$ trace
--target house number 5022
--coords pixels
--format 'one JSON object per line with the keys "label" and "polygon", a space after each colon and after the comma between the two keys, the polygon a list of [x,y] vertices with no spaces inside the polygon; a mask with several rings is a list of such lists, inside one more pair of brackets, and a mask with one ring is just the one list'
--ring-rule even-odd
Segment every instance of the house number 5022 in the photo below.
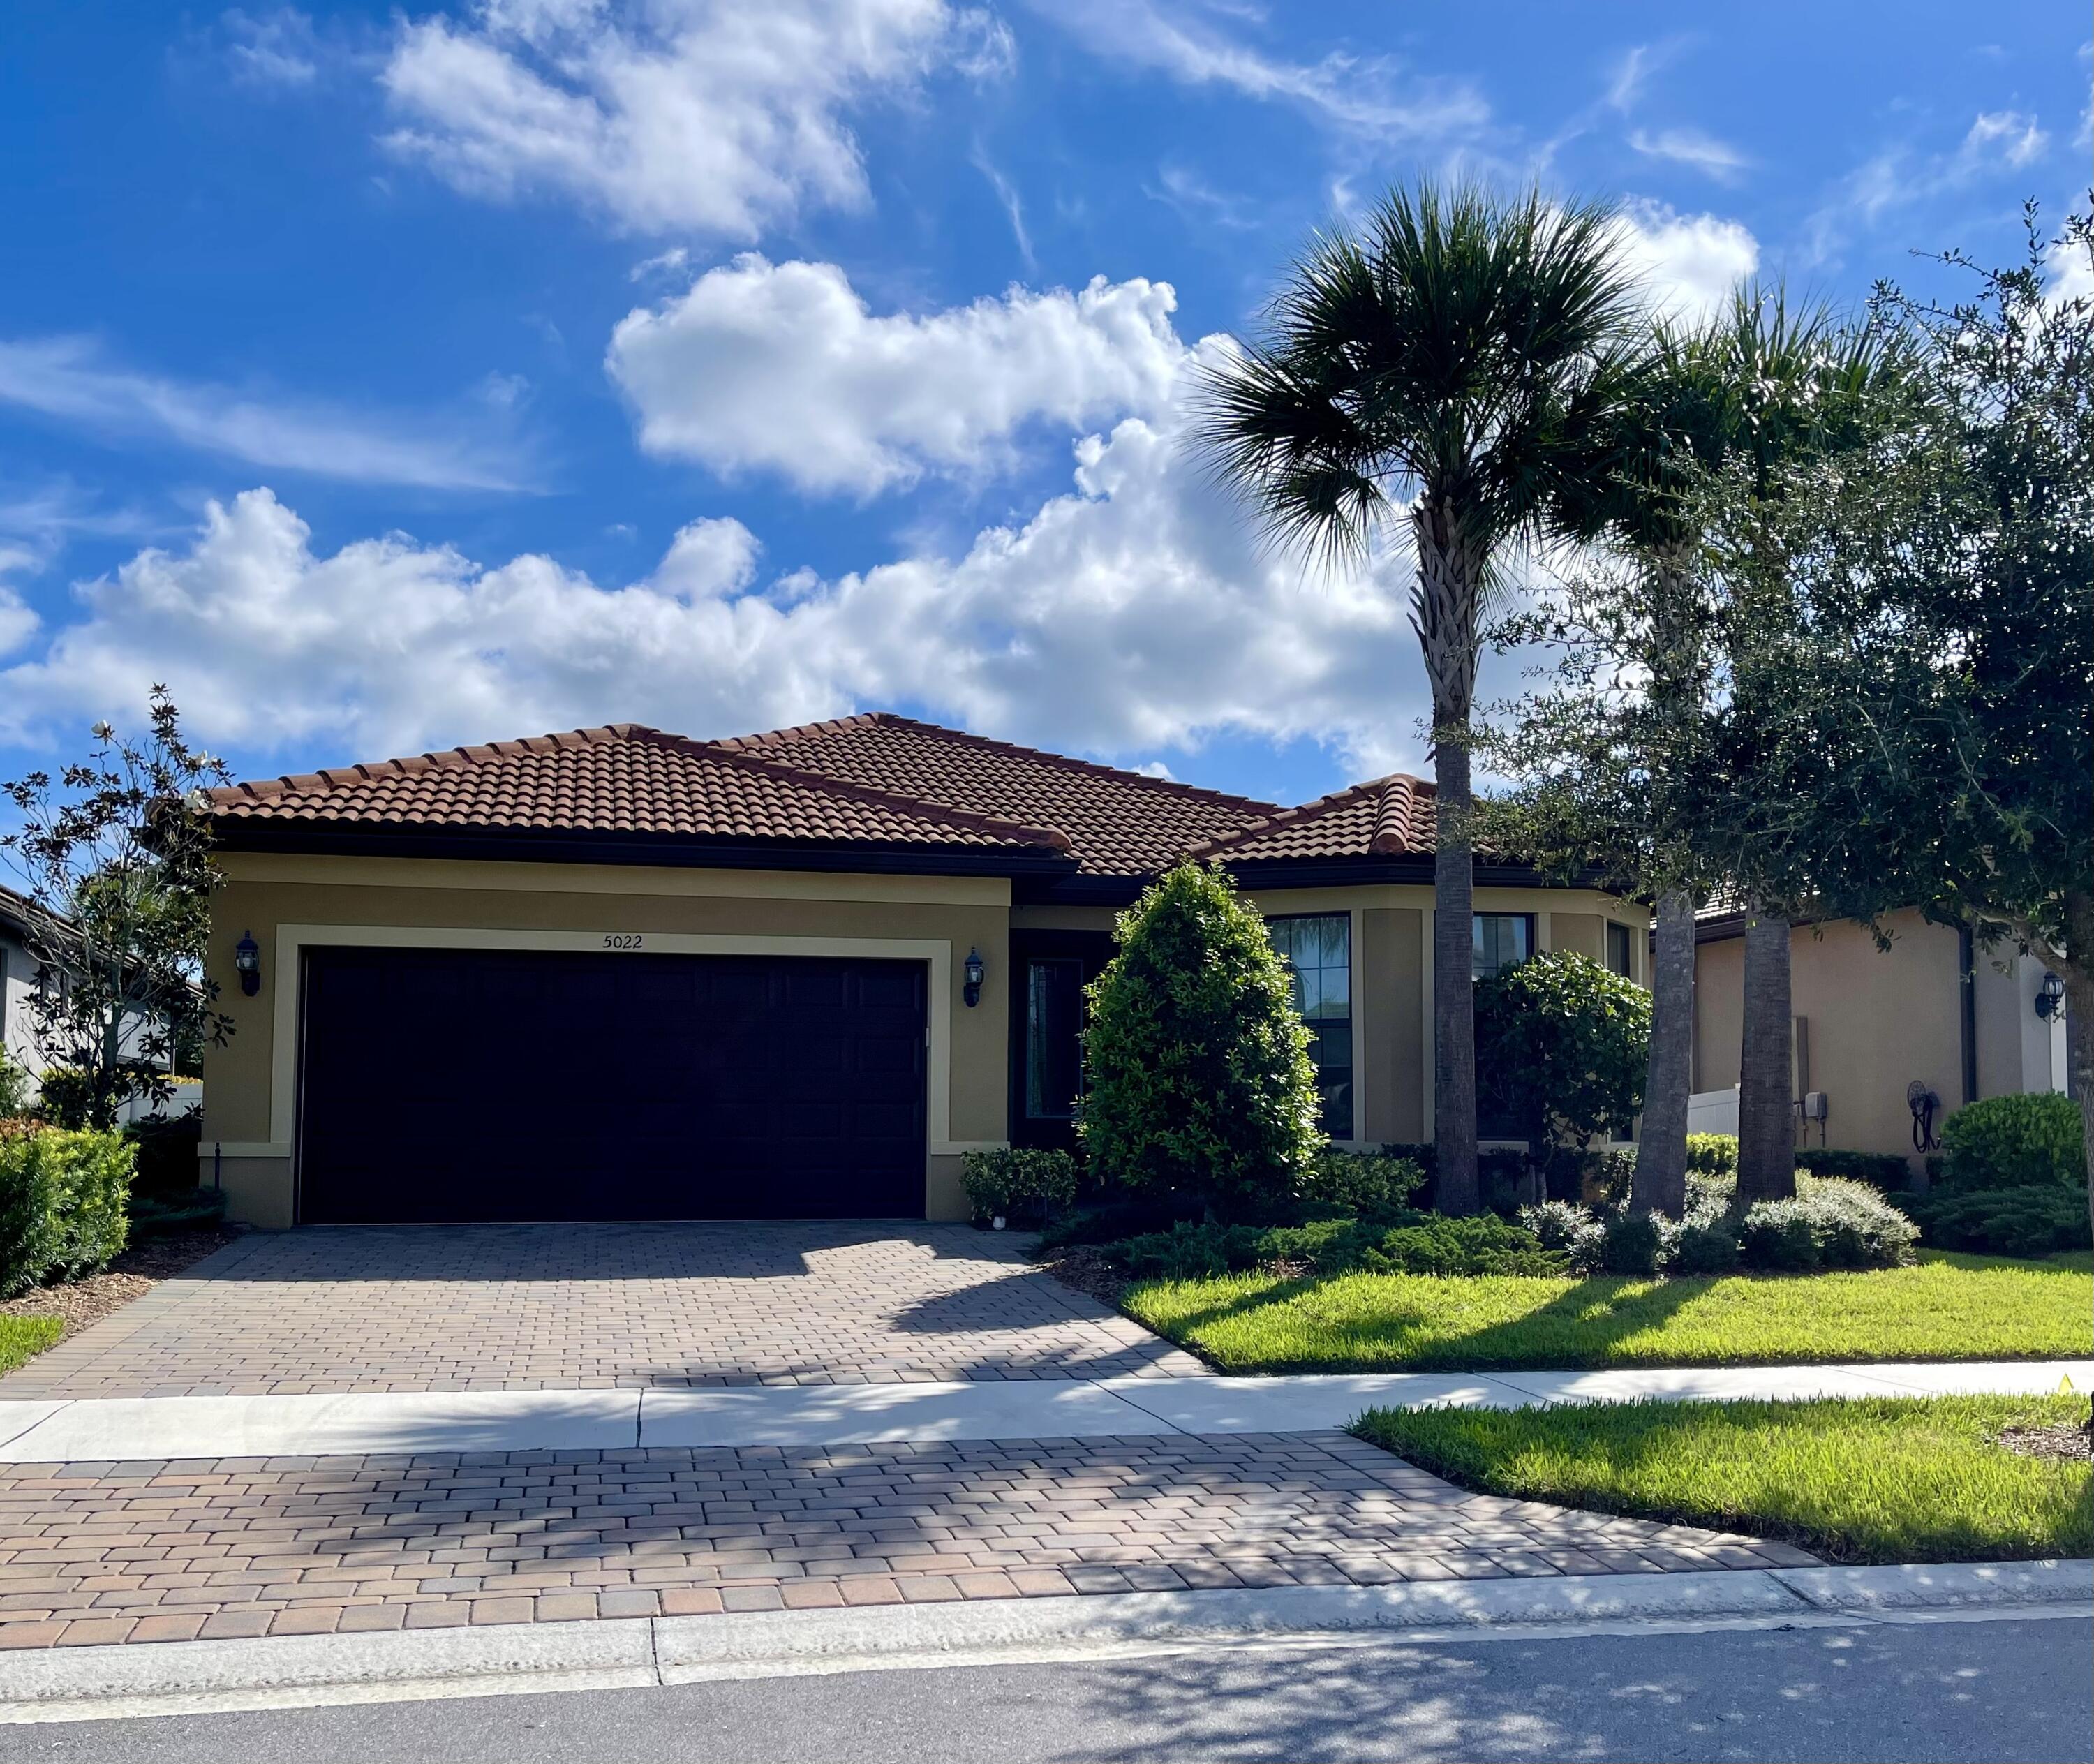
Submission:
{"label": "house number 5022", "polygon": [[611,950],[638,950],[643,948],[643,936],[636,933],[612,933],[603,936],[602,948]]}

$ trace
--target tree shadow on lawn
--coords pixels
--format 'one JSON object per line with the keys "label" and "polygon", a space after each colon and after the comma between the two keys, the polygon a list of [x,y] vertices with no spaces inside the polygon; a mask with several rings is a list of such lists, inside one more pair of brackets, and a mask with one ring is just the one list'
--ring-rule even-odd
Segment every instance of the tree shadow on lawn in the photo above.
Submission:
{"label": "tree shadow on lawn", "polygon": [[[1254,1366],[1243,1364],[1198,1333],[1219,1323],[1313,1298],[1328,1287],[1362,1275],[1336,1275],[1300,1277],[1171,1319],[1165,1333],[1226,1370],[1271,1373],[1353,1371],[1590,1369],[1652,1362],[1618,1360],[1611,1351],[1622,1340],[1659,1327],[1713,1283],[1705,1279],[1659,1280],[1632,1276],[1604,1275],[1585,1278],[1515,1318],[1496,1320],[1450,1336],[1444,1308],[1403,1302],[1391,1276],[1385,1301],[1367,1314],[1319,1319],[1316,1331],[1324,1345],[1314,1355],[1260,1357]],[[1457,1281],[1477,1276],[1411,1276]],[[1405,1347],[1405,1336],[1418,1337],[1415,1345]]]}

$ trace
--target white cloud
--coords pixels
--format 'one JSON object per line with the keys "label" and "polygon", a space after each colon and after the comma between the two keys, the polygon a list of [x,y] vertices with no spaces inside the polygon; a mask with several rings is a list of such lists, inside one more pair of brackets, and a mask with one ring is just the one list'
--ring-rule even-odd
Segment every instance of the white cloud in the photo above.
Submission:
{"label": "white cloud", "polygon": [[237,8],[227,11],[220,21],[227,37],[227,54],[235,76],[244,84],[259,87],[297,89],[311,86],[319,76],[321,49],[311,18],[293,8],[285,7],[265,15],[254,15]]}
{"label": "white cloud", "polygon": [[1650,281],[1655,306],[1666,314],[1690,320],[1710,313],[1725,302],[1739,283],[1752,276],[1757,267],[1760,250],[1754,236],[1743,224],[1710,214],[1683,215],[1661,204],[1637,201],[1625,207],[1621,236],[1625,251]]}
{"label": "white cloud", "polygon": [[752,254],[702,276],[687,293],[655,308],[635,310],[615,328],[606,365],[637,412],[641,445],[652,453],[696,459],[719,471],[773,471],[807,491],[870,495],[932,472],[975,475],[1001,462],[1027,425],[1049,421],[1071,429],[1155,408],[1166,398],[1185,353],[1170,323],[1175,298],[1168,284],[1096,279],[1079,292],[1022,290],[926,315],[874,315],[834,264],[769,262]]}
{"label": "white cloud", "polygon": [[2046,151],[2049,137],[2034,115],[2011,110],[1979,113],[1954,150],[1921,154],[1902,144],[1874,155],[1836,182],[1809,220],[1808,237],[1810,255],[1816,263],[1836,259],[1857,232],[1866,232],[1891,212],[2024,168]]}
{"label": "white cloud", "polygon": [[1036,9],[1075,37],[1097,55],[1120,66],[1158,72],[1185,85],[1222,86],[1256,100],[1292,103],[1348,133],[1389,141],[1436,139],[1473,134],[1491,120],[1488,104],[1471,81],[1419,75],[1386,57],[1363,59],[1336,53],[1314,63],[1301,63],[1266,54],[1186,7],[1163,0],[1032,0]]}
{"label": "white cloud", "polygon": [[1130,417],[1078,444],[1075,486],[1019,526],[986,529],[956,558],[919,554],[826,580],[802,570],[759,584],[754,538],[732,520],[686,527],[650,576],[625,588],[603,587],[539,555],[484,567],[452,549],[392,535],[319,553],[299,517],[264,489],[215,506],[187,549],[150,550],[77,591],[83,612],[28,660],[0,672],[0,733],[21,739],[134,704],[153,680],[166,680],[200,740],[280,753],[296,766],[632,718],[699,734],[726,734],[885,704],[910,704],[980,731],[1062,748],[1146,760],[1220,732],[1333,742],[1362,775],[1418,762],[1425,687],[1402,608],[1403,559],[1335,577],[1265,550],[1179,441],[1183,404],[1174,400],[1152,418]]}
{"label": "white cloud", "polygon": [[[40,618],[11,587],[0,581],[0,656],[10,654],[26,644],[40,627]],[[28,554],[0,544],[0,575],[33,561]]]}
{"label": "white cloud", "polygon": [[1752,163],[1734,147],[1697,129],[1679,128],[1653,132],[1638,128],[1627,137],[1631,147],[1640,154],[1684,164],[1723,184],[1735,184]]}
{"label": "white cloud", "polygon": [[92,341],[74,336],[0,341],[0,404],[13,404],[115,439],[148,435],[257,464],[341,480],[447,489],[517,489],[525,472],[515,446],[465,422],[424,416],[382,427],[368,417],[311,404],[273,402],[208,383],[185,382],[110,364]]}
{"label": "white cloud", "polygon": [[1974,121],[1959,151],[1961,159],[1980,165],[1988,160],[1999,160],[2013,167],[2021,167],[2041,154],[2048,143],[2048,137],[2033,116],[2010,110],[1979,114]]}
{"label": "white cloud", "polygon": [[403,24],[381,81],[403,124],[385,141],[469,194],[504,199],[541,192],[582,199],[622,228],[642,233],[689,229],[745,240],[806,203],[849,207],[867,195],[859,152],[844,114],[879,92],[905,90],[943,61],[983,78],[1006,63],[1008,39],[986,15],[954,11],[939,0],[484,0],[467,21],[441,15]]}

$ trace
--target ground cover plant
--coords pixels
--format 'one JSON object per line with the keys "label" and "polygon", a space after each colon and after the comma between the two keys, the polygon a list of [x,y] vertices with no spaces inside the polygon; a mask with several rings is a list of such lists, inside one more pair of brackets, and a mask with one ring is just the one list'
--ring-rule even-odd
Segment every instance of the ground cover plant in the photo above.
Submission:
{"label": "ground cover plant", "polygon": [[1736,1275],[1680,1278],[1506,1275],[1452,1279],[1404,1273],[1293,1276],[1258,1271],[1136,1281],[1120,1299],[1129,1315],[1228,1372],[1247,1374],[1461,1369],[1798,1364],[1907,1359],[1941,1361],[2086,1357],[2094,1350],[2094,1283],[2083,1258],[2031,1262],[1924,1252],[1916,1266],[1810,1275]]}
{"label": "ground cover plant", "polygon": [[2018,1453],[2000,1441],[2023,1430],[2075,1429],[2085,1415],[2083,1396],[1815,1401],[1794,1403],[1673,1401],[1505,1410],[1372,1410],[1355,1424],[1356,1433],[1459,1485],[1498,1495],[1775,1539],[1842,1563],[2079,1558],[2094,1553],[2094,1470],[2086,1462]]}

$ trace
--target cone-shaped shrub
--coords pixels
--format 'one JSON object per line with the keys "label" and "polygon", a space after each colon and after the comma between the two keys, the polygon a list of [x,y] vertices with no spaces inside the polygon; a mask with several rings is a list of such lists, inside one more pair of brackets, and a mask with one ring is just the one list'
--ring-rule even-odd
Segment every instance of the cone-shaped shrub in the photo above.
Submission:
{"label": "cone-shaped shrub", "polygon": [[1297,1193],[1323,1141],[1308,1033],[1295,1009],[1288,969],[1271,945],[1262,917],[1240,899],[1224,871],[1186,862],[1158,880],[1117,922],[1118,954],[1089,989],[1090,1015],[1085,1035],[1086,1080],[1080,1132],[1096,1173],[1138,1189],[1173,1190],[1202,1198],[1219,1214],[1240,1214]]}

